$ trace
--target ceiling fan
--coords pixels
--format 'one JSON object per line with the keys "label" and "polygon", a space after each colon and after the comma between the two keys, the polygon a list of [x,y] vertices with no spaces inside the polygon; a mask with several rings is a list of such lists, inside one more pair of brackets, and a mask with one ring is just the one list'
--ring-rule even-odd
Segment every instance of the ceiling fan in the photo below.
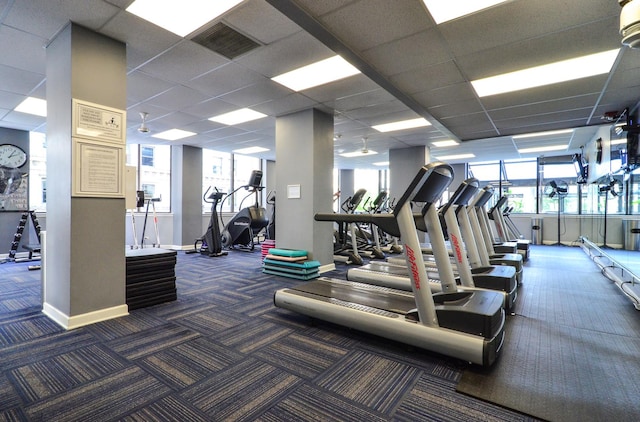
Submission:
{"label": "ceiling fan", "polygon": [[364,137],[362,138],[363,142],[363,147],[361,151],[362,154],[368,154],[369,152],[368,148],[367,147],[367,142],[368,138],[366,137]]}
{"label": "ceiling fan", "polygon": [[544,194],[550,198],[559,197],[559,198],[564,197],[568,194],[568,185],[566,181],[561,180],[559,181],[551,180],[545,184],[544,191],[543,189]]}
{"label": "ceiling fan", "polygon": [[139,114],[142,120],[141,124],[138,129],[138,133],[139,132],[143,134],[146,134],[150,132],[150,130],[146,124],[147,116],[148,118],[148,113],[146,112],[140,112]]}

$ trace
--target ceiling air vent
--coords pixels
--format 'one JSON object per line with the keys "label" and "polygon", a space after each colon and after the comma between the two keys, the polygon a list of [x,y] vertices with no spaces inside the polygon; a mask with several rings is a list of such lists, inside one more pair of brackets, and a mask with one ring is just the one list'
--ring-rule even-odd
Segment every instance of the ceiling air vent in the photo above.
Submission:
{"label": "ceiling air vent", "polygon": [[191,39],[197,43],[229,59],[233,59],[254,49],[260,46],[260,44],[222,23],[218,23]]}

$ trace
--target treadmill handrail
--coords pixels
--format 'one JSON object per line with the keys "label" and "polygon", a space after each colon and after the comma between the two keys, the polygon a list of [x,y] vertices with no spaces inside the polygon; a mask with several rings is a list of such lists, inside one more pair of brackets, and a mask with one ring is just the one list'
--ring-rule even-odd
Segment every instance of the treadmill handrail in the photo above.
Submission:
{"label": "treadmill handrail", "polygon": [[444,215],[451,206],[456,205],[463,205],[467,203],[473,195],[478,189],[479,185],[479,181],[474,178],[470,178],[463,181],[458,187],[454,193],[449,199],[449,200],[440,211],[441,215]]}
{"label": "treadmill handrail", "polygon": [[[397,217],[401,209],[405,203],[416,202],[434,203],[439,199],[443,192],[450,184],[454,176],[453,168],[448,164],[441,162],[432,162],[422,167],[412,181],[397,203],[394,210],[394,215]],[[428,178],[430,183],[425,183]]]}
{"label": "treadmill handrail", "polygon": [[488,185],[480,189],[480,190],[473,203],[474,208],[475,207],[483,207],[489,200],[493,195],[494,191],[494,190],[493,186],[489,185]]}
{"label": "treadmill handrail", "polygon": [[[396,237],[400,237],[400,231],[398,225],[397,220],[393,214],[372,214],[368,213],[354,214],[322,213],[317,213],[313,218],[317,221],[329,221],[341,223],[367,223],[372,224],[378,227],[384,232]],[[414,219],[417,229],[423,232],[427,231],[422,214],[414,213]]]}
{"label": "treadmill handrail", "polygon": [[508,198],[506,195],[503,195],[496,203],[496,204],[488,210],[489,214],[491,214],[496,210],[498,210],[507,202]]}

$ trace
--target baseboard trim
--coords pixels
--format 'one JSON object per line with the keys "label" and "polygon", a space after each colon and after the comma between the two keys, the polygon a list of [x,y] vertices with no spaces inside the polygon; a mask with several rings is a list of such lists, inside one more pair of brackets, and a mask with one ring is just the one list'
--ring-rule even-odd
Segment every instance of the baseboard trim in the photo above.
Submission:
{"label": "baseboard trim", "polygon": [[126,304],[87,313],[70,317],[53,306],[45,302],[43,306],[42,312],[55,322],[65,329],[70,330],[78,328],[95,323],[111,319],[129,315],[128,308]]}

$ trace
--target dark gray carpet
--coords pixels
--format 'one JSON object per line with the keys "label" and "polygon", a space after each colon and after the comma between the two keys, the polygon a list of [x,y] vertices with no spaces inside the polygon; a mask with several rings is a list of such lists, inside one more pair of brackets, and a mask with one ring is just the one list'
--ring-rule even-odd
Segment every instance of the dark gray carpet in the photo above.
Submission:
{"label": "dark gray carpet", "polygon": [[508,320],[506,340],[501,357],[489,371],[471,367],[465,371],[457,388],[460,392],[540,418],[555,421],[640,421],[640,366],[637,361],[640,354],[640,314],[611,282],[601,275],[597,267],[580,248],[543,246],[534,248],[529,262],[526,267],[524,284],[521,288],[515,315]]}
{"label": "dark gray carpet", "polygon": [[[65,332],[40,312],[40,273],[27,271],[28,262],[0,264],[0,421],[364,421],[533,421],[531,417],[454,391],[467,363],[305,317],[273,306],[273,291],[302,281],[262,274],[259,250],[254,253],[230,252],[227,257],[213,258],[178,253],[177,271],[178,300],[132,311],[128,316]],[[343,278],[346,266],[333,273]]]}

